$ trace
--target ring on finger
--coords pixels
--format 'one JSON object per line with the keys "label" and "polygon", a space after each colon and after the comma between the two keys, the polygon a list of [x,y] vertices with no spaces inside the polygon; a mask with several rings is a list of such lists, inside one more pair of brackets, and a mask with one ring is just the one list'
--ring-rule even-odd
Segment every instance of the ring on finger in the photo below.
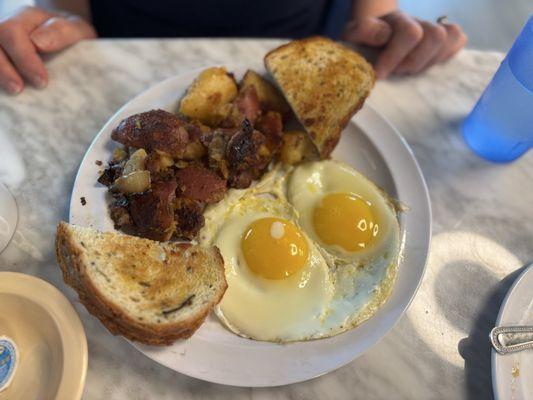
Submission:
{"label": "ring on finger", "polygon": [[444,24],[448,23],[448,17],[445,15],[441,15],[443,16],[438,17],[436,21],[438,25],[439,24]]}

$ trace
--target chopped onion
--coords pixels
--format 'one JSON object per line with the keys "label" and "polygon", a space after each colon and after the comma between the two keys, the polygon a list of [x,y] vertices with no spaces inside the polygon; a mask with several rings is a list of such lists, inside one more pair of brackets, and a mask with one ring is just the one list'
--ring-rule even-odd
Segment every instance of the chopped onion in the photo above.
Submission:
{"label": "chopped onion", "polygon": [[138,149],[131,155],[129,159],[124,166],[123,175],[124,176],[136,171],[140,171],[145,169],[145,162],[147,155],[146,151],[143,149]]}
{"label": "chopped onion", "polygon": [[124,194],[140,193],[150,189],[151,183],[150,176],[150,172],[145,170],[140,171],[135,171],[128,174],[120,176],[114,183],[114,189],[119,191]]}

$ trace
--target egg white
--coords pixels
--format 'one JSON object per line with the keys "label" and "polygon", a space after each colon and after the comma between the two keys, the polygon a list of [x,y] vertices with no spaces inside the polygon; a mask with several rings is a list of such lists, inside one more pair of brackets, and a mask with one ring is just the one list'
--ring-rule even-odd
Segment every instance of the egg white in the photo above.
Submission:
{"label": "egg white", "polygon": [[[303,229],[317,245],[330,266],[330,272],[334,285],[334,295],[322,324],[322,338],[335,335],[357,326],[375,314],[390,296],[397,275],[401,244],[397,211],[393,200],[370,180],[350,166],[335,160],[325,160],[303,164],[294,169],[287,180],[285,192],[298,217],[298,222]],[[339,246],[334,246],[323,243],[315,231],[313,224],[314,209],[320,202],[323,197],[332,193],[351,193],[360,196],[371,204],[380,222],[378,240],[373,246],[353,252],[349,252]]]}
{"label": "egg white", "polygon": [[215,234],[204,232],[203,239],[219,248],[224,259],[228,288],[220,304],[216,307],[215,311],[220,320],[232,331],[242,336],[264,341],[287,342],[312,338],[320,334],[322,327],[322,321],[334,294],[333,285],[327,264],[315,245],[305,236],[309,246],[309,255],[305,266],[288,278],[280,279],[267,279],[254,274],[247,265],[241,249],[241,236],[252,222],[265,217],[276,217],[292,220],[292,215],[290,206],[269,194],[261,194],[251,191],[227,209],[227,205],[221,205],[215,209],[209,209],[209,218],[222,214],[223,224]]}

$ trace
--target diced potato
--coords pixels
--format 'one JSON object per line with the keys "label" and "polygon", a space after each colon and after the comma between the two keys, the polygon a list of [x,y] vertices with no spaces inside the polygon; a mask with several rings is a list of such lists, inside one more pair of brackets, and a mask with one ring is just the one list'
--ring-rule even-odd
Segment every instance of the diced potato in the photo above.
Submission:
{"label": "diced potato", "polygon": [[188,165],[189,167],[189,162],[183,160],[179,160],[175,162],[175,166],[179,169],[182,169],[187,167]]}
{"label": "diced potato", "polygon": [[221,123],[230,107],[224,107],[237,96],[238,90],[236,83],[233,77],[227,73],[226,69],[222,67],[213,67],[205,70],[198,76],[188,90],[186,95],[181,99],[179,112],[184,115],[211,126]]}
{"label": "diced potato", "polygon": [[167,153],[157,150],[150,153],[145,160],[145,168],[153,174],[158,173],[174,165],[174,159]]}
{"label": "diced potato", "polygon": [[145,163],[147,155],[146,151],[143,149],[138,149],[131,155],[129,159],[126,163],[123,170],[122,175],[127,175],[133,172],[143,170],[145,169]]}
{"label": "diced potato", "polygon": [[120,176],[114,183],[114,190],[117,190],[124,194],[140,193],[150,189],[151,182],[150,179],[150,172],[145,170],[140,171],[135,171],[128,174]]}
{"label": "diced potato", "polygon": [[195,142],[188,143],[186,147],[183,155],[183,159],[188,160],[192,160],[199,159],[205,155],[206,153],[206,148],[199,142],[201,141],[193,141]]}
{"label": "diced potato", "polygon": [[282,144],[280,152],[280,160],[286,164],[293,165],[298,163],[305,159],[309,159],[316,158],[317,152],[315,147],[306,132],[297,130],[293,131],[289,131],[285,132],[282,138]]}
{"label": "diced potato", "polygon": [[254,71],[248,70],[245,74],[240,84],[241,90],[249,86],[254,86],[256,90],[260,104],[265,109],[278,112],[285,116],[290,110],[289,106],[282,94],[273,84]]}
{"label": "diced potato", "polygon": [[164,152],[156,150],[156,151],[158,155],[160,164],[162,169],[164,169],[170,167],[174,164],[174,161],[172,157],[168,154]]}

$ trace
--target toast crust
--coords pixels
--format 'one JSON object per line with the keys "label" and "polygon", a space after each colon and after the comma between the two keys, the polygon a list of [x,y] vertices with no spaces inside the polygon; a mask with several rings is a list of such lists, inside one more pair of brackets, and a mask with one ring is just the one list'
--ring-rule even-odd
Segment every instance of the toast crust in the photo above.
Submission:
{"label": "toast crust", "polygon": [[[328,158],[340,140],[341,133],[352,117],[363,105],[375,83],[375,74],[372,66],[359,54],[339,44],[320,36],[314,36],[285,44],[268,52],[264,58],[264,63],[266,68],[274,78],[300,122],[304,127],[319,151],[321,158]],[[341,79],[342,75],[349,76],[353,79],[343,88],[353,92],[350,97],[328,92]],[[305,57],[305,67],[316,74],[320,69],[320,75],[329,85],[323,86],[318,82],[311,82],[306,74],[297,69],[303,66],[298,64]],[[296,93],[301,87],[319,83],[312,87],[314,91],[308,99],[301,99],[303,93]],[[280,79],[277,68],[282,62],[285,75],[289,70],[294,86],[287,82],[287,77]],[[303,57],[303,53],[315,45],[324,47],[312,55]],[[331,69],[316,67],[315,63],[329,62]],[[333,55],[343,58],[343,64],[332,60]],[[347,108],[342,106],[350,101],[356,101]],[[353,66],[358,72],[345,68]],[[339,110],[344,110],[342,114],[334,115]],[[287,61],[275,60],[279,56]],[[271,62],[278,63],[276,67],[271,66]],[[325,120],[323,116],[330,116],[329,120]]]}
{"label": "toast crust", "polygon": [[[56,256],[63,274],[64,281],[77,292],[80,301],[92,315],[99,319],[109,331],[115,335],[121,335],[131,340],[150,345],[171,345],[175,340],[189,338],[202,324],[210,311],[221,300],[227,286],[224,278],[223,287],[218,296],[213,299],[192,316],[184,320],[163,325],[155,325],[141,322],[132,318],[128,315],[115,304],[109,301],[93,283],[86,273],[86,266],[82,257],[83,249],[72,237],[68,229],[68,224],[60,223],[57,229]],[[222,268],[223,277],[223,258],[216,247],[217,266]]]}

